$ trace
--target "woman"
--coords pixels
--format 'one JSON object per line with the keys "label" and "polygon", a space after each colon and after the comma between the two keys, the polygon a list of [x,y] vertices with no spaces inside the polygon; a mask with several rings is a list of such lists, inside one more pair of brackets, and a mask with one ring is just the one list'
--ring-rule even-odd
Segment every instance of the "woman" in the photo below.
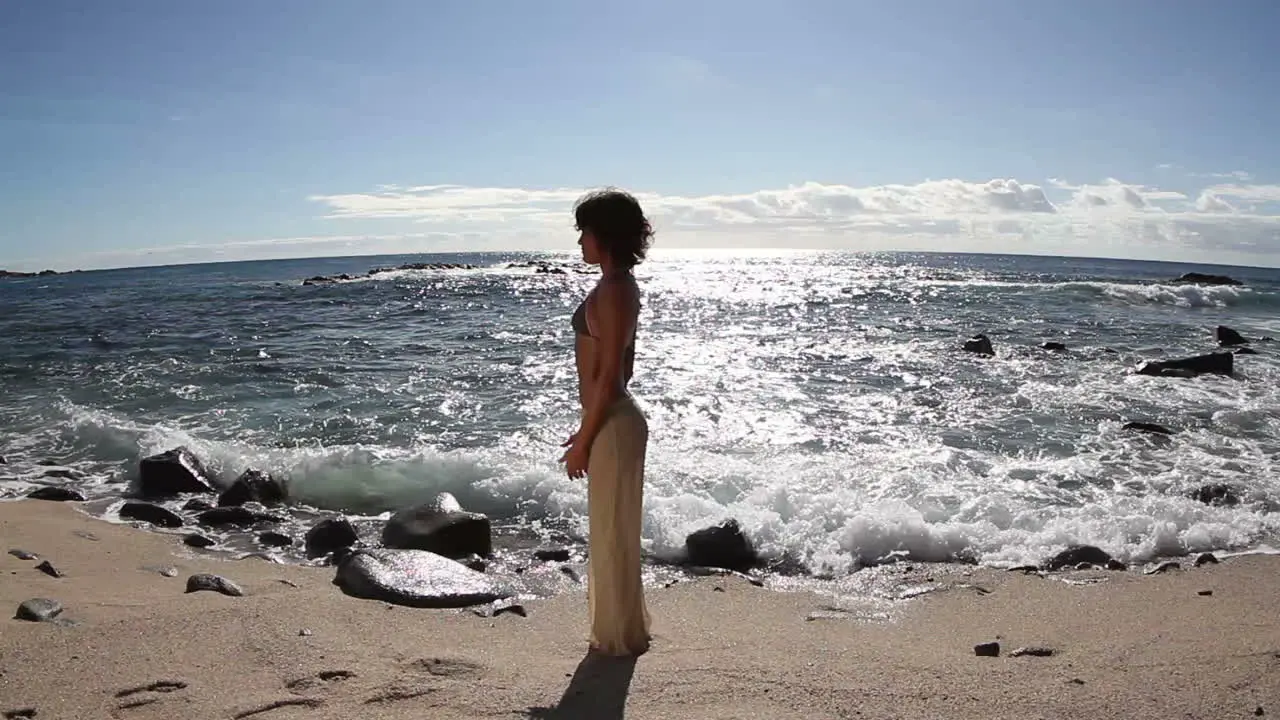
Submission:
{"label": "woman", "polygon": [[582,417],[580,427],[563,446],[569,447],[562,458],[570,478],[588,477],[590,649],[607,655],[638,655],[648,650],[650,620],[644,599],[641,575],[640,539],[644,468],[648,429],[646,419],[626,388],[632,376],[635,339],[640,300],[632,268],[645,257],[653,232],[638,202],[628,193],[611,189],[588,194],[575,205],[575,218],[584,262],[601,267],[601,278],[572,315]]}

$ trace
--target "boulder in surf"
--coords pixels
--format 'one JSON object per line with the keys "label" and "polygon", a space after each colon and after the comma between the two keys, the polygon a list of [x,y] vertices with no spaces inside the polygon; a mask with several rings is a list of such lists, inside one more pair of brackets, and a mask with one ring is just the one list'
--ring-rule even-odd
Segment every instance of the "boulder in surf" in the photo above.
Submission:
{"label": "boulder in surf", "polygon": [[487,558],[493,551],[490,520],[484,514],[464,511],[454,496],[448,492],[439,494],[432,502],[397,512],[387,522],[382,531],[382,543],[386,548],[426,550],[448,558],[458,559],[474,554]]}
{"label": "boulder in surf", "polygon": [[187,493],[215,493],[210,474],[199,459],[188,448],[180,446],[171,450],[144,458],[140,461],[139,492],[143,497],[169,497]]}

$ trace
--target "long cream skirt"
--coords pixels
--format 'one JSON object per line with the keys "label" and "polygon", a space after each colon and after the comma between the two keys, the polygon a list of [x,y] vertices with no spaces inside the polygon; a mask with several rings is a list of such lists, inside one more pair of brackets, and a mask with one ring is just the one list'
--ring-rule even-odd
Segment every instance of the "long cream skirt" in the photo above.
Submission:
{"label": "long cream skirt", "polygon": [[646,417],[630,396],[623,396],[611,406],[607,419],[591,445],[588,468],[589,560],[588,596],[591,625],[590,646],[598,652],[613,655],[636,655],[648,650],[650,638],[650,618],[644,598],[641,574],[641,528],[644,472],[648,429]]}

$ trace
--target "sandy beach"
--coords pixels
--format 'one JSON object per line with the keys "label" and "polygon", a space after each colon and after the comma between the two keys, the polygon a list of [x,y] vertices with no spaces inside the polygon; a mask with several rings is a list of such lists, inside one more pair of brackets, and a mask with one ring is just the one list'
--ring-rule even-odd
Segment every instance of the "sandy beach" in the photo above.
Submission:
{"label": "sandy beach", "polygon": [[[197,556],[176,538],[90,518],[69,504],[25,500],[0,504],[0,601],[8,610],[0,636],[0,709],[5,717],[158,719],[301,718],[1092,718],[1241,718],[1280,713],[1280,620],[1274,610],[1280,587],[1280,557],[1260,555],[1228,557],[1220,564],[1161,573],[1077,571],[1046,576],[977,568],[967,571],[923,565],[882,569],[935,592],[892,604],[885,616],[847,602],[835,613],[831,596],[758,588],[740,577],[704,577],[649,591],[656,638],[652,650],[634,662],[586,657],[584,593],[526,602],[527,617],[509,613],[487,618],[469,610],[419,610],[349,597],[332,584],[333,569]],[[53,598],[64,606],[60,623],[21,621],[12,612],[30,598]],[[184,590],[193,573],[216,573],[242,586],[243,597]],[[1023,646],[1052,648],[1051,657],[1011,655]],[[974,646],[999,641],[999,657],[977,657]],[[57,579],[35,568],[45,559],[65,575]],[[36,553],[40,559],[19,559],[10,548]]]}

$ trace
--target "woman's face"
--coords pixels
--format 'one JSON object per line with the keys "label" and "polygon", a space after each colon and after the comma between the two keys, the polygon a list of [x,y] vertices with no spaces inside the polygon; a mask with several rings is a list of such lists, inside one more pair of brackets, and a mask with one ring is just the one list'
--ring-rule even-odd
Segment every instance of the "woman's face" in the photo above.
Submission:
{"label": "woman's face", "polygon": [[598,242],[593,233],[588,229],[581,229],[578,243],[582,250],[583,261],[588,264],[593,265],[599,264],[600,260],[600,250]]}

